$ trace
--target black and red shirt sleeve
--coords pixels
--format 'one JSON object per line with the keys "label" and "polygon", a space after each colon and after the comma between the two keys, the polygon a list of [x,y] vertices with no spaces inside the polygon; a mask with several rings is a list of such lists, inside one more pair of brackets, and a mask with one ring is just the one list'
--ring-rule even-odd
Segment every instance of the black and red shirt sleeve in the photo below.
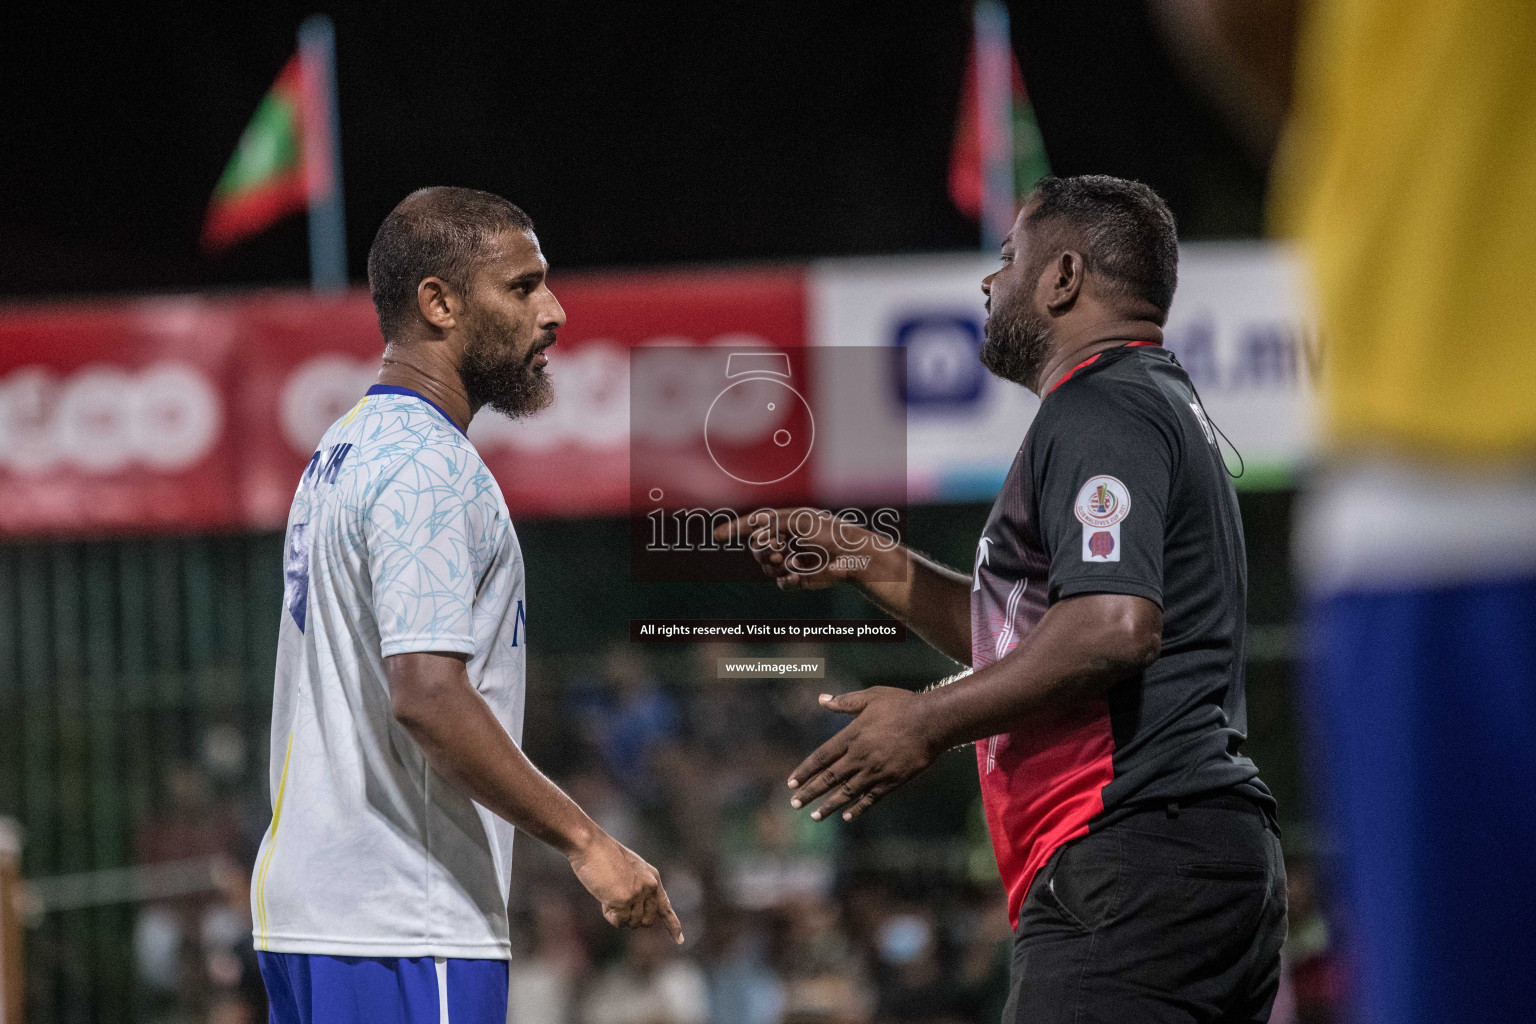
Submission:
{"label": "black and red shirt sleeve", "polygon": [[1041,542],[1049,559],[1049,602],[1084,593],[1115,593],[1142,597],[1164,605],[1164,555],[1168,508],[1181,456],[1181,434],[1165,400],[1153,387],[1108,379],[1108,375],[1090,374],[1067,380],[1045,399],[1031,432],[1031,470]]}

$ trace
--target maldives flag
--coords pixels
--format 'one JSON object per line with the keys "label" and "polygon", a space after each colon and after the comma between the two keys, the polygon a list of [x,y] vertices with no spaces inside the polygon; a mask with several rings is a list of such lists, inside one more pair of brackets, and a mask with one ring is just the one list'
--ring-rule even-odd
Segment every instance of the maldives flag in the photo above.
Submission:
{"label": "maldives flag", "polygon": [[1012,180],[1016,198],[1025,195],[1039,179],[1050,173],[1044,146],[1025,88],[1019,65],[1005,38],[994,45],[1007,48],[1011,82],[1011,108],[1006,115],[1012,132],[997,131],[996,116],[985,110],[978,75],[978,46],[988,45],[992,40],[980,39],[973,43],[968,61],[951,153],[948,178],[950,196],[956,207],[974,221],[982,218],[986,191],[985,168],[987,151],[1011,141]]}
{"label": "maldives flag", "polygon": [[301,49],[288,61],[241,136],[233,156],[215,186],[200,239],[205,252],[216,253],[329,195],[334,179],[328,90],[323,70],[314,67]]}

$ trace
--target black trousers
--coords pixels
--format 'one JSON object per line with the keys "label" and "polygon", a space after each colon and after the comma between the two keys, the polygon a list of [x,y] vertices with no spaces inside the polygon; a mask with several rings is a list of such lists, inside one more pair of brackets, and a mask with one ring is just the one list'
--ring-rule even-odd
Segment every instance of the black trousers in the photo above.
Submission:
{"label": "black trousers", "polygon": [[1023,904],[1014,943],[1011,993],[1003,1015],[1004,1024],[1246,1024],[1267,1022],[1279,984],[1279,955],[1286,928],[1285,876],[1278,834],[1259,807],[1235,795],[1217,795],[1180,806],[1166,805],[1144,809],[1062,846],[1038,873]]}

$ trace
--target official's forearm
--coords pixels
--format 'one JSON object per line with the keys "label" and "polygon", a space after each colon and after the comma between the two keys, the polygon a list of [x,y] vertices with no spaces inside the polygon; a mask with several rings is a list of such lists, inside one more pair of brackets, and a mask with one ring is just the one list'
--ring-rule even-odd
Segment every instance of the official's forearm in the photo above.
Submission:
{"label": "official's forearm", "polygon": [[417,742],[431,767],[486,808],[568,856],[587,845],[599,830],[581,808],[533,765],[503,729],[481,696],[467,685],[447,689],[397,718]]}
{"label": "official's forearm", "polygon": [[1069,601],[1053,606],[1017,647],[1004,658],[952,684],[921,694],[922,716],[940,750],[1012,730],[1026,721],[1068,716],[1082,708],[1088,701],[1101,698],[1117,683],[1136,674],[1157,657],[1157,649],[1128,638],[1120,624],[1083,614]]}
{"label": "official's forearm", "polygon": [[878,553],[862,573],[853,580],[855,586],[880,608],[903,622],[931,646],[965,666],[971,664],[970,609],[970,578],[937,563],[902,545],[892,550]]}

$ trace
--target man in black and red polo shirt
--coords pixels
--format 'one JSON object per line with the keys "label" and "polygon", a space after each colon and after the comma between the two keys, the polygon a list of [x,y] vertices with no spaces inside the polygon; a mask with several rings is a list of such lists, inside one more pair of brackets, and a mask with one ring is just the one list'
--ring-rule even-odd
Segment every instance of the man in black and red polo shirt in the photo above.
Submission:
{"label": "man in black and red polo shirt", "polygon": [[1184,371],[1159,342],[1176,283],[1178,253],[1173,218],[1157,194],[1140,183],[1093,176],[1044,180],[1029,198],[1002,249],[1003,267],[983,283],[990,312],[981,360],[993,373],[1040,394],[1042,401],[980,537],[972,577],[946,568],[906,548],[880,554],[861,572],[796,572],[798,550],[871,554],[857,532],[833,519],[782,515],[758,526],[751,543],[766,572],[787,588],[848,581],[972,672],[949,685],[918,693],[884,686],[822,700],[825,706],[858,716],[796,769],[789,782],[796,808],[823,800],[812,816],[852,818],[956,744],[974,740],[987,816],[1015,930],[1012,991],[1004,1022],[1266,1022],[1277,988],[1285,918],[1284,876],[1271,796],[1241,748],[1246,728],[1244,686],[1245,552],[1237,501],[1210,423]]}

